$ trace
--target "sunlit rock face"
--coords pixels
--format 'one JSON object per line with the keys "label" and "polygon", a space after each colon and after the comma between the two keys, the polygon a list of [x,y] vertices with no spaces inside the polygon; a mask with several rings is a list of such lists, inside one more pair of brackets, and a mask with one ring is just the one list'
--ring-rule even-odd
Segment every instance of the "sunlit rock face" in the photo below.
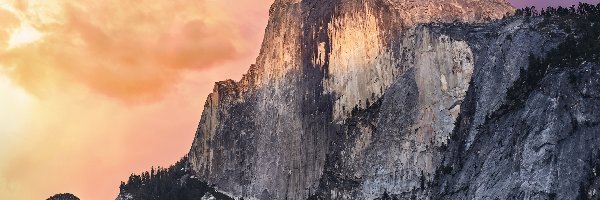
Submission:
{"label": "sunlit rock face", "polygon": [[409,28],[419,23],[438,22],[483,22],[501,18],[513,12],[513,8],[505,1],[406,1],[384,0],[361,1],[351,0],[323,1],[287,1],[283,0],[274,2],[271,9],[271,19],[265,33],[262,51],[257,61],[260,71],[260,83],[271,83],[277,86],[291,72],[304,72],[301,66],[310,65],[317,67],[326,67],[324,85],[324,90],[329,94],[335,93],[334,121],[342,122],[355,105],[365,109],[367,104],[374,102],[402,71],[400,66],[399,54],[403,29]]}
{"label": "sunlit rock face", "polygon": [[335,1],[311,0],[278,0],[272,5],[260,56],[241,81],[220,81],[208,97],[189,156],[191,165],[198,175],[224,192],[239,197],[261,199],[305,199],[312,195],[335,199],[370,199],[381,196],[384,192],[407,193],[419,188],[423,179],[431,180],[440,162],[440,150],[447,142],[476,69],[478,53],[465,38],[455,37],[419,23],[438,22],[483,22],[501,18],[514,9],[504,1],[443,1],[339,0]]}
{"label": "sunlit rock face", "polygon": [[[444,35],[432,35],[426,27],[419,27],[414,34],[414,59],[405,65],[411,66],[388,90],[389,94],[383,96],[379,121],[373,130],[376,135],[376,143],[366,152],[367,158],[364,181],[361,191],[366,192],[364,198],[373,198],[387,191],[406,192],[419,187],[422,176],[429,179],[437,167],[436,159],[437,153],[436,149],[446,143],[452,130],[460,108],[460,104],[465,96],[474,67],[473,53],[465,41],[455,41]],[[400,102],[404,105],[394,105]]]}
{"label": "sunlit rock face", "polygon": [[427,1],[409,0],[388,0],[395,10],[399,10],[402,17],[408,24],[425,23],[433,21],[444,22],[464,21],[477,22],[483,22],[501,18],[508,13],[512,13],[514,9],[512,7],[507,1],[503,0],[431,0]]}

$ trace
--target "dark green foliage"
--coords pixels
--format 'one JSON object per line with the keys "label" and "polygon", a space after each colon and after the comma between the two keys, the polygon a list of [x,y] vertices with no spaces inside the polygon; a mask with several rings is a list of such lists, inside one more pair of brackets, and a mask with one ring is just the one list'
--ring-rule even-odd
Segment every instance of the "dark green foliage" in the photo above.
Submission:
{"label": "dark green foliage", "polygon": [[521,9],[517,9],[515,12],[515,15],[520,16],[524,16],[528,17],[533,16],[538,16],[539,14],[535,6],[531,7],[526,7]]}
{"label": "dark green foliage", "polygon": [[425,184],[426,180],[425,179],[424,173],[425,172],[421,171],[420,184],[420,188],[423,189],[425,188]]}
{"label": "dark green foliage", "polygon": [[79,198],[74,195],[69,193],[63,193],[65,194],[60,193],[62,194],[57,194],[47,199],[48,200],[80,200]]}
{"label": "dark green foliage", "polygon": [[547,71],[547,69],[542,63],[539,59],[532,55],[529,55],[529,69],[527,70],[521,69],[519,78],[514,82],[512,87],[508,89],[507,96],[507,102],[500,107],[497,112],[493,114],[486,119],[487,120],[491,119],[498,116],[494,114],[503,114],[520,106],[524,104],[531,91],[539,86],[539,82],[544,76]]}
{"label": "dark green foliage", "polygon": [[[548,8],[539,14],[535,13],[535,8],[526,8],[517,11],[515,14],[525,16],[537,16],[541,15],[545,17],[548,23],[543,24],[558,24],[568,34],[565,40],[555,48],[549,51],[543,59],[530,54],[529,58],[529,66],[527,70],[521,69],[519,78],[514,83],[512,87],[508,89],[506,103],[490,116],[488,116],[488,120],[504,114],[511,110],[523,105],[532,91],[537,88],[547,72],[553,70],[569,68],[580,66],[584,62],[600,62],[600,4],[594,5],[580,3],[578,7],[573,6],[569,8]],[[570,82],[575,82],[578,77],[569,77]]]}
{"label": "dark green foliage", "polygon": [[398,200],[398,198],[394,197],[389,195],[387,191],[379,198],[374,199],[377,200]]}
{"label": "dark green foliage", "polygon": [[598,181],[600,181],[600,150],[599,150],[594,154],[596,155],[593,154],[590,159],[587,163],[590,167],[590,171],[588,173],[587,180],[584,181],[580,183],[578,191],[578,195],[576,198],[577,200],[598,199],[598,194],[593,192],[591,193],[587,192],[589,191],[598,190],[599,188]]}
{"label": "dark green foliage", "polygon": [[439,169],[442,174],[450,174],[452,172],[453,168],[452,166],[448,166],[442,165]]}
{"label": "dark green foliage", "polygon": [[564,8],[560,7],[556,9],[552,8],[547,8],[547,10],[541,12],[545,17],[549,17],[551,22],[558,23],[565,25],[564,29],[566,33],[570,33],[567,37],[565,41],[556,48],[550,51],[544,60],[541,60],[541,65],[547,65],[549,69],[553,69],[578,66],[582,61],[595,62],[600,61],[600,4],[594,6],[586,3],[580,3],[578,7],[573,6],[569,8]]}
{"label": "dark green foliage", "polygon": [[387,192],[388,191],[384,192],[384,194],[382,196],[382,200],[387,200],[391,199],[391,198]]}
{"label": "dark green foliage", "polygon": [[578,196],[575,198],[578,200],[588,200],[589,198],[588,199],[588,194],[584,186],[582,185],[580,185],[578,192]]}
{"label": "dark green foliage", "polygon": [[578,77],[573,73],[569,73],[568,77],[570,85],[571,84],[576,84],[578,79]]}
{"label": "dark green foliage", "polygon": [[314,195],[310,195],[307,199],[308,200],[322,200],[323,198],[322,199],[319,195],[315,194],[312,194]]}
{"label": "dark green foliage", "polygon": [[126,183],[121,181],[120,189],[121,193],[127,193],[132,195],[135,199],[144,200],[177,200],[200,199],[208,192],[218,199],[233,199],[223,194],[218,192],[206,183],[195,178],[191,178],[191,174],[187,169],[186,165],[187,161],[187,157],[184,157],[174,165],[173,165],[168,168],[162,168],[160,167],[156,169],[152,168],[150,172],[144,172],[140,175],[132,174]]}
{"label": "dark green foliage", "polygon": [[515,16],[542,16],[546,17],[559,16],[563,17],[567,16],[588,15],[592,17],[598,17],[592,15],[597,15],[600,8],[600,4],[596,5],[584,3],[579,3],[577,6],[573,5],[570,7],[562,7],[560,6],[556,8],[552,7],[548,7],[538,12],[535,6],[531,7],[527,7],[520,9],[515,10]]}
{"label": "dark green foliage", "polygon": [[556,193],[551,193],[548,195],[548,199],[551,200],[555,200],[557,195]]}

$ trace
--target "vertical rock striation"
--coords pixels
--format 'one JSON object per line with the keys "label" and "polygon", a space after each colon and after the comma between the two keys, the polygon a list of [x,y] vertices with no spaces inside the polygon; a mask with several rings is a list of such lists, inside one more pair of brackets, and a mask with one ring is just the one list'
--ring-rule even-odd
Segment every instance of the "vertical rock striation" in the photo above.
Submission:
{"label": "vertical rock striation", "polygon": [[420,186],[423,179],[431,180],[441,158],[439,149],[446,144],[460,110],[477,63],[477,55],[469,42],[434,32],[427,26],[416,26],[420,22],[481,22],[500,18],[514,9],[504,1],[452,0],[421,1],[377,0],[360,1],[352,0],[276,0],[270,10],[270,17],[261,51],[256,63],[240,81],[226,81],[217,83],[212,94],[208,97],[189,156],[191,166],[201,178],[232,195],[260,199],[304,199],[314,194],[327,198],[374,198],[388,191],[403,193],[412,191]]}
{"label": "vertical rock striation", "polygon": [[[276,0],[272,6],[260,54],[240,81],[229,80],[216,83],[213,92],[208,96],[196,134],[186,161],[178,162],[186,170],[176,181],[183,183],[187,180],[205,181],[224,194],[246,199],[405,199],[597,199],[600,195],[600,136],[600,59],[597,53],[599,38],[597,14],[535,17],[518,16],[504,17],[514,9],[503,0]],[[132,193],[123,185],[119,199],[139,199],[133,194],[144,193],[143,189]],[[554,62],[565,62],[555,66],[529,63],[547,56]],[[600,10],[600,4],[592,9]],[[166,184],[157,180],[154,184]]]}

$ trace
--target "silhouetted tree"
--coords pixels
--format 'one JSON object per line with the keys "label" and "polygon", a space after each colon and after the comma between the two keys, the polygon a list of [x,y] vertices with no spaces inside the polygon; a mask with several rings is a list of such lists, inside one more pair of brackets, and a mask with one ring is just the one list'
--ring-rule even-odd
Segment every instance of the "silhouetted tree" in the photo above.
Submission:
{"label": "silhouetted tree", "polygon": [[[524,104],[531,91],[538,87],[540,82],[548,71],[557,69],[575,67],[580,66],[582,62],[600,62],[600,4],[594,5],[584,3],[580,3],[577,7],[573,6],[567,8],[561,7],[555,8],[549,7],[540,12],[547,24],[557,24],[567,35],[564,41],[545,55],[543,59],[530,54],[528,61],[529,65],[527,69],[521,69],[519,77],[508,90],[505,104],[486,119],[492,119]],[[516,11],[514,15],[523,16],[537,16],[534,7],[527,7]],[[571,80],[576,80],[576,77],[572,77]]]}
{"label": "silhouetted tree", "polygon": [[52,196],[46,200],[80,200],[79,198],[72,194],[68,193],[60,193],[62,194],[57,194],[53,196]]}
{"label": "silhouetted tree", "polygon": [[196,178],[192,178],[192,173],[186,165],[187,161],[187,157],[184,157],[178,162],[168,168],[164,168],[160,167],[156,168],[152,167],[149,172],[144,172],[139,175],[132,174],[126,183],[122,182],[119,188],[120,188],[121,192],[125,192],[130,194],[137,199],[144,200],[177,200],[198,199],[207,193],[211,194],[218,199],[232,199],[227,196],[218,192],[212,187]]}

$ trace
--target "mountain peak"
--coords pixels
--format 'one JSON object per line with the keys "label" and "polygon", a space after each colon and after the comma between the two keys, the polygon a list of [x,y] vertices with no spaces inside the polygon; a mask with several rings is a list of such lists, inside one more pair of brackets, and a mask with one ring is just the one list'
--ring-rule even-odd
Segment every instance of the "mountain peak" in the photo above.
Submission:
{"label": "mountain peak", "polygon": [[481,22],[499,19],[514,12],[515,8],[509,4],[506,0],[428,0],[424,1],[406,0],[389,0],[390,3],[403,14],[403,18],[410,24],[418,23],[437,22],[452,22],[456,21],[471,22]]}
{"label": "mountain peak", "polygon": [[[598,48],[600,6],[580,5],[579,11],[566,9],[545,12],[544,17],[514,16],[495,21],[515,9],[503,0],[440,0],[432,1],[390,0],[278,0],[272,5],[261,52],[242,80],[218,82],[208,98],[191,148],[184,166],[173,169],[190,169],[194,179],[205,181],[219,191],[230,196],[256,199],[380,199],[446,199],[574,199],[579,196],[597,199],[600,165],[599,112],[599,82]],[[493,21],[488,23],[467,23]]]}
{"label": "mountain peak", "polygon": [[[274,6],[306,4],[314,4],[320,7],[325,7],[333,5],[337,7],[347,7],[354,4],[374,4],[383,7],[389,7],[398,12],[404,21],[408,24],[435,22],[452,22],[456,21],[471,22],[482,22],[501,18],[508,14],[512,14],[515,9],[507,0],[417,0],[275,0]],[[329,8],[335,9],[334,6]]]}

